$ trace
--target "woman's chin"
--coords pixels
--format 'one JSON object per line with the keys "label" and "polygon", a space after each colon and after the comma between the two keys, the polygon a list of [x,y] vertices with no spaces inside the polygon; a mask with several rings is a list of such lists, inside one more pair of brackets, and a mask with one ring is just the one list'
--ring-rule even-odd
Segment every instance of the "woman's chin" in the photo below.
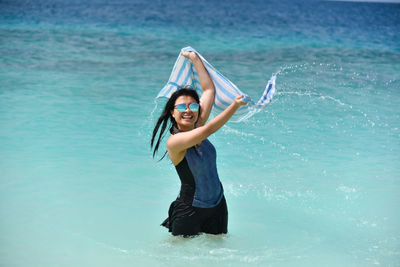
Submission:
{"label": "woman's chin", "polygon": [[178,128],[194,128],[194,124],[195,124],[193,120],[181,120],[178,124],[178,126],[181,126]]}

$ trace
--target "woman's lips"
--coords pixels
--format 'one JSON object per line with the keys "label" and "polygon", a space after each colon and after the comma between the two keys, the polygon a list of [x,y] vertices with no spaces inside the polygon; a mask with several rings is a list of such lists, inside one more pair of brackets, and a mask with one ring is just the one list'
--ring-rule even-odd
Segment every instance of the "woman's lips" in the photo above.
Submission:
{"label": "woman's lips", "polygon": [[193,115],[183,115],[182,118],[184,120],[192,120],[193,119]]}

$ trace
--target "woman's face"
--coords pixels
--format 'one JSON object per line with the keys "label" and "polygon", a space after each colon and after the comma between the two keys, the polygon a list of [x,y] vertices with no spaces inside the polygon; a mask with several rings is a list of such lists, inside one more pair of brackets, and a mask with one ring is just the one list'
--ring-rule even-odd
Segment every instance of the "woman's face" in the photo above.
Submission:
{"label": "woman's face", "polygon": [[[195,124],[198,118],[198,111],[194,112],[189,109],[189,105],[192,104],[198,104],[194,98],[190,96],[182,95],[177,98],[175,102],[175,106],[173,111],[170,112],[177,123],[179,130],[184,131],[186,131],[194,129]],[[179,112],[176,107],[176,106],[180,104],[185,104],[186,108],[184,112]]]}

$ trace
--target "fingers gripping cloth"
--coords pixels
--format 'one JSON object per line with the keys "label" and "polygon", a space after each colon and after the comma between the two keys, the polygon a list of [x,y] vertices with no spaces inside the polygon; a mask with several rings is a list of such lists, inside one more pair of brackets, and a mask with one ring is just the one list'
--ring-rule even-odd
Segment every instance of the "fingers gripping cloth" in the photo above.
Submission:
{"label": "fingers gripping cloth", "polygon": [[[256,104],[249,96],[244,93],[234,84],[220,73],[203,57],[196,50],[189,46],[182,49],[185,51],[192,51],[198,54],[210,76],[213,81],[215,88],[214,110],[219,113],[226,109],[234,100],[237,95],[244,95],[242,100],[249,103],[248,105],[240,107],[236,112],[231,119],[231,121],[239,122],[248,119],[256,113],[260,112],[264,107],[270,103],[276,90],[275,85],[276,76],[271,77],[267,84],[263,94]],[[191,61],[180,53],[176,61],[168,82],[160,92],[158,93],[157,98],[164,97],[168,98],[177,90],[185,86],[189,86],[195,89],[200,96],[202,92],[199,77],[199,76]]]}

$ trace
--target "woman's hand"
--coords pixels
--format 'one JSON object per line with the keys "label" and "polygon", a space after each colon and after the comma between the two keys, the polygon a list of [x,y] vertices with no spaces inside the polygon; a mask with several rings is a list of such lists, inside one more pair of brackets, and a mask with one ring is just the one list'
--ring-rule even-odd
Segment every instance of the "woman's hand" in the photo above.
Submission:
{"label": "woman's hand", "polygon": [[244,98],[244,95],[240,95],[236,97],[234,101],[237,106],[243,106],[249,104],[246,102],[242,101],[242,98]]}
{"label": "woman's hand", "polygon": [[197,54],[195,52],[191,51],[184,51],[182,48],[181,53],[182,55],[187,58],[191,59],[193,62],[193,58],[194,60],[197,56]]}

